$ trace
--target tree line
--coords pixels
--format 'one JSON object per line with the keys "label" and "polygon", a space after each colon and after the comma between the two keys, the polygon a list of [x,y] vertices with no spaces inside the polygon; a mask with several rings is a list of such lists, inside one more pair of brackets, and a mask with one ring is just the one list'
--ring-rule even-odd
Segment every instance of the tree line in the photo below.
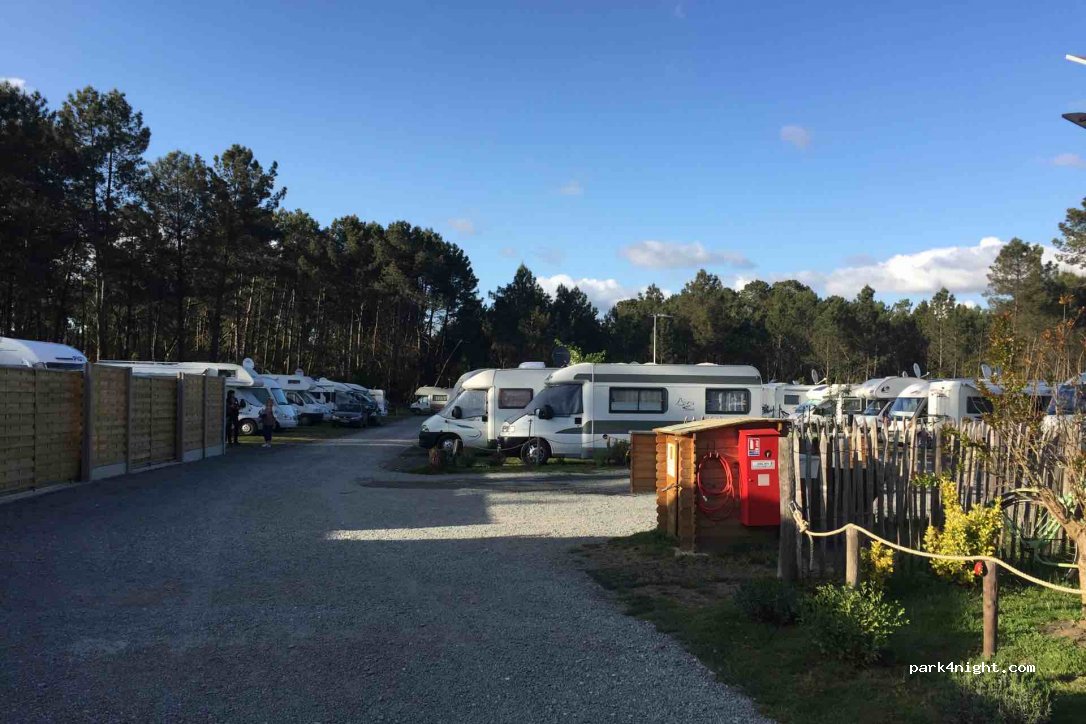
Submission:
{"label": "tree line", "polygon": [[[800,281],[754,282],[737,291],[703,269],[676,294],[667,296],[655,286],[601,314],[581,289],[562,286],[549,296],[526,266],[483,299],[470,260],[461,248],[432,231],[401,220],[384,225],[349,214],[323,226],[303,210],[288,210],[276,163],[263,164],[247,146],[232,145],[210,159],[178,149],[154,160],[145,157],[152,133],[122,92],[83,88],[53,110],[40,94],[0,83],[0,334],[73,344],[93,359],[229,360],[253,357],[261,369],[286,372],[295,369],[384,388],[403,398],[420,384],[448,383],[466,369],[549,359],[559,344],[597,360],[651,361],[653,314],[660,314],[657,354],[661,362],[754,363],[767,379],[805,379],[811,367],[830,380],[855,380],[908,370],[914,361],[939,376],[973,375],[984,356],[992,313],[1010,315],[1019,331],[1034,333],[1086,303],[1079,277],[1042,260],[1042,247],[1015,239],[1004,246],[989,274],[988,310],[961,303],[945,288],[923,302],[886,304],[867,286],[854,298],[822,297]],[[1068,264],[1086,265],[1086,209],[1069,211],[1056,244]]]}

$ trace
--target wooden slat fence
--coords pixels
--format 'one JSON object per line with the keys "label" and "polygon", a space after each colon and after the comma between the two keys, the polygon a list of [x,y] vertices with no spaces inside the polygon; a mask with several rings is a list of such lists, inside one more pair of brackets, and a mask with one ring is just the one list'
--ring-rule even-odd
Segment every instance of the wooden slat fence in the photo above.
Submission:
{"label": "wooden slat fence", "polygon": [[[944,521],[943,503],[934,480],[943,472],[955,483],[960,501],[965,509],[998,501],[1003,505],[1006,521],[999,554],[1008,562],[1029,565],[1039,557],[1067,555],[1068,543],[1058,529],[1050,538],[1038,537],[1038,525],[1044,517],[1035,505],[1007,494],[1018,485],[1006,450],[1015,440],[1000,440],[992,428],[980,421],[966,421],[955,431],[947,427],[932,430],[914,426],[797,424],[789,436],[795,474],[795,503],[813,530],[831,530],[852,522],[907,547],[923,548],[923,536],[929,525],[941,526]],[[840,570],[844,553],[842,540],[819,539],[813,544],[801,536],[800,566],[806,571],[824,576],[830,568]],[[1058,479],[1059,471],[1055,468],[1047,472]]]}
{"label": "wooden slat fence", "polygon": [[0,399],[4,411],[0,416],[0,494],[21,491],[55,483],[96,479],[152,466],[199,459],[224,452],[224,378],[198,375],[179,378],[134,376],[129,369],[93,364],[86,372],[0,367]]}

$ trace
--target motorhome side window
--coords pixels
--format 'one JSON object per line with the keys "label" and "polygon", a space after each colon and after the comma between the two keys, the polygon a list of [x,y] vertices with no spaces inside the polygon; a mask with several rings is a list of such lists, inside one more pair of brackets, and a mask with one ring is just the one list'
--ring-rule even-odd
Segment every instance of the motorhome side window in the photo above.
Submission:
{"label": "motorhome side window", "polygon": [[435,394],[430,397],[433,402],[438,402],[443,403],[448,401],[448,395],[444,394]]}
{"label": "motorhome side window", "polygon": [[667,408],[667,397],[666,390],[662,388],[610,388],[609,411],[613,413],[618,412],[653,413],[664,413]]}
{"label": "motorhome side window", "polygon": [[524,409],[531,401],[534,395],[532,388],[504,388],[499,390],[498,401],[498,405],[499,409]]}
{"label": "motorhome side window", "polygon": [[746,414],[750,412],[751,404],[751,398],[749,389],[706,389],[705,414]]}
{"label": "motorhome side window", "polygon": [[991,401],[983,397],[967,397],[966,410],[967,414],[987,414],[993,412],[993,406]]}
{"label": "motorhome side window", "polygon": [[784,405],[796,405],[800,404],[800,394],[784,394]]}

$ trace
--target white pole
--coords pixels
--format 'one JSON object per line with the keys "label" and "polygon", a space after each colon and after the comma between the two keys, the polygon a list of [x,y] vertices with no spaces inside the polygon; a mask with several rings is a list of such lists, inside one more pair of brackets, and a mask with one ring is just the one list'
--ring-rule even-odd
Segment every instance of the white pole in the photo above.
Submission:
{"label": "white pole", "polygon": [[654,323],[653,334],[653,364],[656,364],[657,360],[657,349],[656,344],[657,326],[658,316],[653,314]]}

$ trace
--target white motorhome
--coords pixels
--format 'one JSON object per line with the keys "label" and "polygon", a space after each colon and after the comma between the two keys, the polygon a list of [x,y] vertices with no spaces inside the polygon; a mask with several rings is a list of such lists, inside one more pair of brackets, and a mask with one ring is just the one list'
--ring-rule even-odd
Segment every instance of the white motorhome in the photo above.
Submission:
{"label": "white motorhome", "polygon": [[520,414],[544,387],[548,377],[554,370],[543,367],[522,367],[514,369],[487,369],[474,374],[464,382],[461,390],[441,412],[430,417],[422,424],[419,435],[419,445],[424,448],[439,446],[449,452],[455,450],[458,443],[466,447],[481,449],[496,448],[502,424],[512,417]]}
{"label": "white motorhome", "polygon": [[360,403],[365,425],[380,425],[380,414],[379,405],[370,392],[368,388],[355,383],[344,383],[353,395],[357,397]]}
{"label": "white motorhome", "polygon": [[875,424],[880,419],[886,418],[893,403],[904,390],[917,379],[904,376],[891,376],[893,377],[871,378],[860,385],[854,390],[855,394],[862,402],[863,408],[860,414],[862,421],[866,424]]}
{"label": "white motorhome", "polygon": [[176,377],[182,374],[200,375],[209,373],[226,378],[227,390],[233,390],[241,405],[239,416],[240,432],[246,435],[255,434],[259,429],[258,415],[268,400],[272,400],[277,428],[290,429],[298,426],[297,413],[287,400],[282,388],[276,380],[256,373],[251,360],[245,359],[243,365],[218,362],[170,362],[107,360],[100,363],[114,366],[131,368],[134,374]]}
{"label": "white motorhome", "polygon": [[371,388],[370,387],[369,392],[378,406],[378,411],[381,416],[387,417],[389,413],[386,395],[384,390]]}
{"label": "white motorhome", "polygon": [[449,400],[452,389],[430,386],[424,386],[419,388],[415,392],[415,401],[409,406],[412,414],[420,415],[425,414],[429,415],[434,413],[445,407]]}
{"label": "white motorhome", "polygon": [[607,364],[581,363],[554,371],[547,380],[546,386],[519,416],[511,419],[501,427],[499,443],[505,451],[519,451],[522,458],[535,463],[545,462],[550,456],[586,458],[615,440],[628,440],[630,431],[651,429],[690,420],[728,416],[760,415],[763,403],[763,389],[760,373],[752,366],[707,364],[691,365]]}
{"label": "white motorhome", "polygon": [[766,417],[787,418],[793,414],[800,405],[810,401],[810,394],[817,386],[789,383],[771,382],[764,385],[762,413]]}
{"label": "white motorhome", "polygon": [[855,386],[850,384],[822,384],[811,387],[807,392],[808,400],[794,409],[791,418],[798,421],[835,420],[840,424],[848,422],[863,410],[863,402],[855,393]]}
{"label": "white motorhome", "polygon": [[[979,419],[981,415],[993,411],[991,400],[985,397],[977,382],[971,379],[943,379],[930,382],[928,390],[928,401],[926,415],[930,426],[934,427],[947,422],[957,424],[967,419]],[[998,393],[998,388],[990,388],[994,392]]]}
{"label": "white motorhome", "polygon": [[75,348],[62,344],[4,337],[0,337],[0,366],[9,366],[59,370],[83,370],[87,363],[86,357]]}
{"label": "white motorhome", "polygon": [[296,370],[294,375],[264,375],[264,377],[276,380],[281,386],[288,401],[297,410],[300,424],[312,424],[331,419],[333,405],[327,403],[315,396],[316,380],[305,375],[302,370]]}
{"label": "white motorhome", "polygon": [[906,432],[912,424],[921,422],[926,416],[929,402],[929,388],[931,384],[928,380],[913,378],[911,383],[904,388],[890,407],[888,414],[887,433],[891,436],[895,434],[902,440]]}

